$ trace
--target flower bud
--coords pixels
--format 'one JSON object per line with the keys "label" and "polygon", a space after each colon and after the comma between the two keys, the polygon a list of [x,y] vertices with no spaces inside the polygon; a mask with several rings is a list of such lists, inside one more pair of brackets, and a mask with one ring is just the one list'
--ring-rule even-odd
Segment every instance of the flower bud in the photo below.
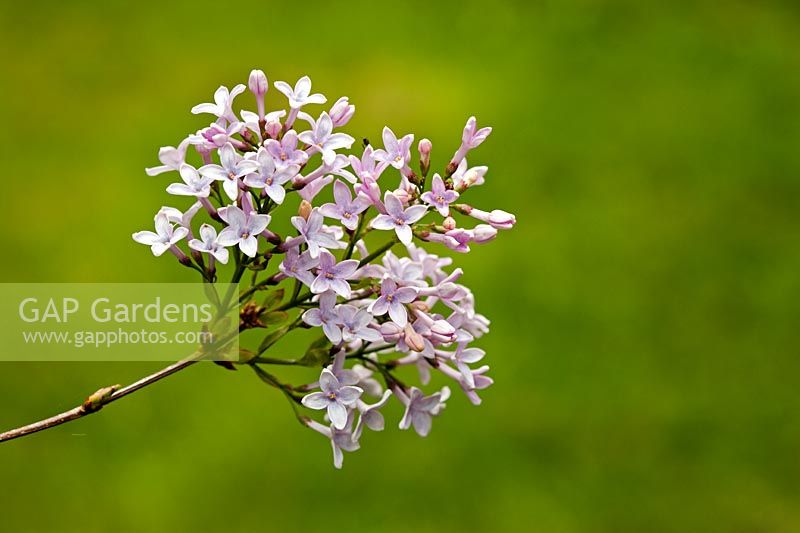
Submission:
{"label": "flower bud", "polygon": [[267,92],[269,87],[267,78],[264,72],[258,69],[253,69],[249,75],[248,86],[251,92],[257,97],[263,97]]}
{"label": "flower bud", "polygon": [[500,229],[510,229],[516,223],[516,219],[513,214],[500,210],[493,210],[489,215],[488,223],[495,228]]}
{"label": "flower bud", "polygon": [[418,310],[427,313],[430,309],[430,308],[425,302],[421,301],[415,301],[411,303],[410,302],[409,307],[413,310]]}
{"label": "flower bud", "polygon": [[431,328],[431,332],[436,335],[442,337],[446,339],[451,339],[455,334],[456,330],[450,323],[445,320],[440,319],[435,321]]}
{"label": "flower bud", "polygon": [[490,225],[482,224],[478,224],[472,231],[473,235],[473,239],[475,243],[480,244],[491,241],[496,237],[498,232],[496,228],[495,228]]}
{"label": "flower bud", "polygon": [[402,328],[393,322],[386,322],[380,325],[380,332],[386,342],[391,343],[395,343],[401,338],[402,334]]}
{"label": "flower bud", "polygon": [[265,126],[265,132],[267,136],[273,139],[277,139],[282,129],[282,124],[278,121],[269,121]]}
{"label": "flower bud", "polygon": [[307,200],[302,200],[299,206],[298,211],[298,215],[302,217],[303,219],[308,220],[309,217],[313,208],[313,206]]}
{"label": "flower bud", "polygon": [[446,231],[450,231],[456,229],[457,225],[455,219],[449,216],[444,219],[442,225]]}
{"label": "flower bud", "polygon": [[432,144],[430,140],[426,138],[424,138],[419,141],[418,148],[419,152],[422,157],[429,157],[432,149]]}
{"label": "flower bud", "polygon": [[399,199],[402,204],[407,205],[411,198],[411,197],[408,191],[402,188],[399,188],[392,193]]}
{"label": "flower bud", "polygon": [[463,298],[465,294],[465,292],[463,288],[451,282],[447,282],[439,285],[438,290],[438,295],[440,299],[447,300],[457,300]]}
{"label": "flower bud", "polygon": [[424,340],[421,335],[414,330],[411,323],[407,323],[404,329],[404,338],[406,343],[413,351],[420,352],[425,348]]}
{"label": "flower bud", "polygon": [[255,95],[259,120],[263,123],[265,114],[264,97],[269,87],[267,78],[263,71],[256,69],[251,71],[248,82],[248,86],[251,92]]}
{"label": "flower bud", "polygon": [[430,140],[426,138],[419,141],[418,150],[420,154],[420,166],[421,174],[426,177],[428,174],[430,167],[430,156],[432,148],[432,144]]}
{"label": "flower bud", "polygon": [[343,97],[336,101],[336,102],[332,107],[329,114],[332,121],[333,127],[340,127],[346,125],[352,117],[355,111],[355,106],[350,104],[349,103],[348,97]]}

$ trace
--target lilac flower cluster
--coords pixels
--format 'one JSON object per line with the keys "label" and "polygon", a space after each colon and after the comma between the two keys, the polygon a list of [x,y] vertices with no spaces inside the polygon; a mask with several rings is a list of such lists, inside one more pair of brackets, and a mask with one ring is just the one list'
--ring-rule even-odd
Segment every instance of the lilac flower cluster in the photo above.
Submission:
{"label": "lilac flower cluster", "polygon": [[[364,427],[378,432],[384,428],[382,408],[393,395],[405,410],[398,427],[426,436],[451,395],[448,386],[431,393],[405,383],[396,375],[400,367],[415,366],[422,387],[429,385],[432,369],[447,377],[475,404],[482,402],[477,392],[493,384],[483,364],[484,351],[471,345],[488,330],[489,321],[475,310],[473,293],[461,283],[462,269],[449,270],[452,260],[422,247],[428,243],[461,253],[494,239],[499,231],[515,225],[515,216],[502,210],[482,210],[461,202],[462,195],[484,183],[487,166],[469,166],[465,157],[488,137],[492,128],[479,128],[473,116],[467,121],[457,150],[442,173],[430,176],[432,143],[425,138],[417,143],[418,171],[412,169],[413,134],[398,136],[388,126],[382,130],[382,147],[374,147],[365,140],[362,153],[349,153],[356,139],[336,130],[348,124],[356,109],[345,96],[315,117],[306,111],[312,105],[325,105],[327,97],[313,92],[310,78],[304,76],[293,85],[278,80],[273,86],[288,99],[288,108],[267,112],[264,98],[270,86],[262,70],[253,70],[247,84],[218,88],[211,103],[202,103],[191,109],[194,114],[213,116],[210,125],[185,138],[177,147],[166,146],[158,152],[161,165],[145,170],[151,176],[174,171],[180,180],[166,186],[167,193],[195,200],[186,211],[164,206],[155,216],[155,231],[133,233],[134,241],[148,245],[156,257],[168,251],[183,264],[199,272],[208,284],[218,280],[217,265],[233,262],[232,283],[242,283],[243,274],[251,272],[251,281],[240,293],[240,331],[265,327],[267,335],[257,350],[241,349],[236,364],[249,366],[266,383],[283,391],[301,422],[331,440],[336,468],[341,468],[343,452],[358,449]],[[320,336],[301,358],[268,358],[267,352],[284,335],[299,328],[320,328]],[[299,365],[322,368],[316,382],[289,386],[267,370],[272,365]],[[281,236],[271,228],[280,207],[291,205],[291,235]],[[256,111],[234,110],[234,100],[247,90],[255,97]],[[329,189],[330,201],[316,200]],[[190,146],[197,155],[189,161]],[[383,244],[367,245],[378,238]]]}

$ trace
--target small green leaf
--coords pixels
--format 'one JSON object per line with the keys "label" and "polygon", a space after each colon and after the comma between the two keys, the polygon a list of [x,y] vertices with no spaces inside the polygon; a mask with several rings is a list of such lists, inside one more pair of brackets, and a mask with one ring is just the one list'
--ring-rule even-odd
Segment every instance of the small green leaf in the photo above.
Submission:
{"label": "small green leaf", "polygon": [[271,309],[275,307],[283,300],[285,292],[283,288],[279,289],[275,290],[268,293],[261,306],[267,309]]}
{"label": "small green leaf", "polygon": [[287,321],[289,317],[288,313],[284,311],[269,311],[263,313],[259,316],[260,320],[263,324],[267,326],[271,325],[275,325],[283,323]]}
{"label": "small green leaf", "polygon": [[297,363],[304,366],[322,366],[330,360],[330,350],[333,346],[325,336],[322,336],[312,343],[307,350],[302,358]]}

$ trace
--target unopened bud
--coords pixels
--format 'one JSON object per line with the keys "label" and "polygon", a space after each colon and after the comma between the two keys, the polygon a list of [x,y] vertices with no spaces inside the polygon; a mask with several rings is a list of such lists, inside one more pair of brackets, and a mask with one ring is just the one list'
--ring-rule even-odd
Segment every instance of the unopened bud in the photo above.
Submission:
{"label": "unopened bud", "polygon": [[313,208],[310,202],[306,201],[307,200],[302,200],[299,206],[298,213],[303,219],[308,220],[309,217]]}
{"label": "unopened bud", "polygon": [[421,301],[415,301],[411,303],[410,302],[409,307],[413,310],[418,310],[427,313],[430,309],[430,308],[425,302]]}
{"label": "unopened bud", "polygon": [[491,241],[497,236],[498,230],[490,225],[484,224],[479,224],[472,230],[474,242],[480,244]]}
{"label": "unopened bud", "polygon": [[420,154],[420,169],[423,176],[427,177],[430,167],[430,156],[432,148],[432,144],[430,140],[426,138],[419,141],[418,150]]}
{"label": "unopened bud", "polygon": [[352,117],[355,111],[355,106],[350,104],[347,97],[341,97],[332,107],[329,114],[332,121],[333,127],[341,127],[347,124]]}
{"label": "unopened bud", "polygon": [[420,352],[425,348],[424,340],[421,335],[414,330],[411,323],[407,323],[404,329],[405,339],[406,344],[414,351]]}
{"label": "unopened bud", "polygon": [[282,124],[278,121],[271,121],[265,124],[265,132],[267,136],[273,139],[277,139],[280,134],[282,129]]}
{"label": "unopened bud", "polygon": [[255,69],[250,72],[248,83],[249,90],[258,97],[263,97],[267,92],[269,87],[267,78],[264,72],[258,69]]}
{"label": "unopened bud", "polygon": [[269,87],[267,78],[263,71],[256,69],[251,71],[248,82],[248,86],[251,92],[255,95],[256,99],[259,120],[263,122],[265,114],[264,97]]}
{"label": "unopened bud", "polygon": [[380,332],[386,342],[391,343],[395,343],[401,338],[402,334],[402,328],[396,324],[392,322],[386,322],[380,325]]}
{"label": "unopened bud", "polygon": [[406,204],[410,201],[411,197],[411,196],[407,190],[401,188],[394,191],[394,195],[399,199],[401,203],[405,205]]}
{"label": "unopened bud", "polygon": [[457,226],[455,219],[449,216],[444,219],[444,220],[442,224],[443,228],[447,231],[449,231],[454,230]]}

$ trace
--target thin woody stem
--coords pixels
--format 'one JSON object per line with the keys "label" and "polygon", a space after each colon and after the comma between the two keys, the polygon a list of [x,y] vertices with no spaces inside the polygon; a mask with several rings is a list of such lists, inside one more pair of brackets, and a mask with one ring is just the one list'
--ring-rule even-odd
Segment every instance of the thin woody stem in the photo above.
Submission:
{"label": "thin woody stem", "polygon": [[79,406],[49,418],[35,422],[31,424],[0,433],[0,442],[4,442],[45,430],[83,417],[97,412],[106,405],[133,393],[184,369],[198,362],[203,354],[195,354],[190,357],[177,362],[124,387],[117,385],[102,388],[91,395]]}

